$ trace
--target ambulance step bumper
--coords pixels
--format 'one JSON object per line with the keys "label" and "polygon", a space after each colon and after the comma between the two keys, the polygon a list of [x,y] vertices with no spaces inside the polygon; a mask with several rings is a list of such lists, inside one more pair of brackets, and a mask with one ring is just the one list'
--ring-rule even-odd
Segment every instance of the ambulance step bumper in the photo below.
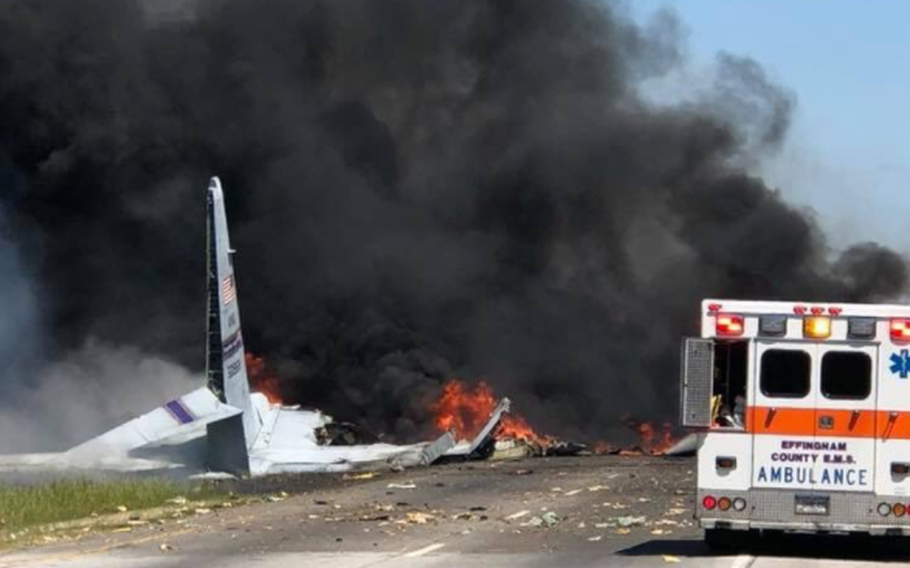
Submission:
{"label": "ambulance step bumper", "polygon": [[766,521],[733,521],[722,519],[699,519],[699,526],[704,529],[724,529],[737,531],[760,530],[807,533],[856,533],[869,534],[875,536],[910,536],[910,527],[887,525],[864,525],[833,523],[770,522]]}
{"label": "ambulance step bumper", "polygon": [[[715,490],[702,488],[698,490],[695,516],[702,528],[711,529],[746,530],[754,529],[811,532],[862,533],[876,535],[910,535],[910,514],[906,514],[908,497],[878,495],[870,492],[816,492],[797,490],[779,490],[757,489],[744,491]],[[893,515],[891,505],[896,509],[899,503],[902,511]],[[730,507],[730,502],[739,504],[738,508]]]}

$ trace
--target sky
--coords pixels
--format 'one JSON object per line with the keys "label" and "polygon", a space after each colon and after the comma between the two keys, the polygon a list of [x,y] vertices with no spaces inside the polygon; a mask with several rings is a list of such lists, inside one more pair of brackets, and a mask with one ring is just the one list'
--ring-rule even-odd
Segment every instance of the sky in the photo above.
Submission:
{"label": "sky", "polygon": [[910,34],[906,28],[910,17],[910,2],[891,0],[864,2],[840,0],[628,0],[635,16],[645,21],[658,10],[669,9],[677,15],[686,30],[693,77],[709,66],[721,50],[760,62],[770,77],[795,95],[797,102],[790,134],[781,152],[762,165],[764,176],[792,202],[813,209],[820,224],[827,230],[834,247],[871,239],[910,254],[908,232],[910,161],[910,61]]}

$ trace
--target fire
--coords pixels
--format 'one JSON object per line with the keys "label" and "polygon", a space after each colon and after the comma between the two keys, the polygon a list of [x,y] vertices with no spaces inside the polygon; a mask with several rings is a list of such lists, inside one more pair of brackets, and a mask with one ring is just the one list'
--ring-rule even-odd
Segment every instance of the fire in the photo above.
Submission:
{"label": "fire", "polygon": [[645,452],[654,455],[659,455],[663,453],[675,444],[677,440],[672,433],[672,428],[670,422],[664,422],[660,430],[655,429],[649,422],[642,422],[637,427],[640,445]]}
{"label": "fire", "polygon": [[281,404],[282,402],[277,378],[266,369],[266,365],[262,357],[257,356],[250,353],[245,353],[245,359],[248,375],[249,384],[254,391],[264,394],[270,403],[275,404]]}
{"label": "fire", "polygon": [[599,454],[616,454],[622,456],[661,455],[674,445],[678,440],[673,434],[670,422],[665,422],[658,428],[648,422],[640,422],[625,416],[622,420],[624,425],[635,433],[637,437],[637,443],[633,446],[624,447],[615,445],[606,441],[599,442],[594,445],[593,452]]}
{"label": "fire", "polygon": [[[496,407],[498,401],[489,385],[484,380],[477,383],[473,389],[467,387],[463,381],[453,379],[444,384],[442,394],[432,406],[435,426],[441,431],[452,431],[458,439],[471,439],[477,435]],[[508,414],[503,416],[495,436],[499,438],[509,437],[520,438],[539,444],[546,445],[549,441],[548,437],[538,435],[522,417]]]}
{"label": "fire", "polygon": [[457,438],[464,439],[472,438],[478,433],[496,405],[496,401],[490,388],[484,381],[479,382],[472,391],[461,381],[452,379],[445,384],[441,395],[432,408],[435,426],[441,431],[452,431]]}
{"label": "fire", "polygon": [[553,441],[549,436],[539,435],[529,426],[524,418],[520,416],[505,415],[501,421],[496,434],[496,438],[508,438],[523,439],[541,446],[547,446]]}

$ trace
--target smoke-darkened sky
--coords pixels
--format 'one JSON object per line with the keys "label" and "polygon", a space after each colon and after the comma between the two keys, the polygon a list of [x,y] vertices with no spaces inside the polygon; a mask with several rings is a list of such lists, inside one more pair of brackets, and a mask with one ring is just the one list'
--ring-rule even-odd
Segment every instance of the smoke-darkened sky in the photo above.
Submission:
{"label": "smoke-darkened sky", "polygon": [[[40,357],[50,362],[92,338],[170,359],[198,372],[204,364],[204,195],[208,175],[219,174],[225,183],[247,347],[264,356],[281,380],[285,397],[406,440],[425,434],[430,421],[426,407],[448,377],[485,378],[542,429],[558,434],[598,439],[625,414],[674,418],[679,337],[694,332],[698,302],[704,296],[853,301],[893,298],[907,287],[906,261],[888,249],[865,241],[843,252],[831,251],[811,215],[787,205],[750,167],[784,141],[796,98],[749,59],[724,54],[702,100],[658,107],[639,96],[639,84],[683,65],[679,24],[663,13],[641,27],[613,4],[593,1],[342,0],[199,0],[175,16],[150,15],[137,0],[10,0],[0,8],[0,196],[2,257],[22,267],[1,277],[0,291],[27,281]],[[42,373],[13,372],[0,370],[5,403],[40,387]]]}

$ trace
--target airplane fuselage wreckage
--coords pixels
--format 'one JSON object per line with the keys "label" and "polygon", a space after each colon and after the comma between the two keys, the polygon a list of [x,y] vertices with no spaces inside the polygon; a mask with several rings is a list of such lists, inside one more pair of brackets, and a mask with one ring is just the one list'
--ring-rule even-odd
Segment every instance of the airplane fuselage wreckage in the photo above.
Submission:
{"label": "airplane fuselage wreckage", "polygon": [[213,176],[208,185],[206,247],[207,292],[206,369],[207,385],[170,401],[99,436],[61,453],[27,454],[0,456],[0,471],[65,471],[70,470],[133,471],[184,470],[191,474],[214,472],[256,476],[277,473],[304,472],[333,472],[357,469],[404,468],[431,464],[442,458],[468,458],[491,444],[496,427],[510,404],[504,398],[474,440],[457,442],[449,431],[433,441],[409,445],[374,444],[334,445],[319,434],[332,425],[332,418],[322,413],[270,402],[264,394],[250,391],[241,325],[237,283],[234,274],[222,186],[218,178]]}

